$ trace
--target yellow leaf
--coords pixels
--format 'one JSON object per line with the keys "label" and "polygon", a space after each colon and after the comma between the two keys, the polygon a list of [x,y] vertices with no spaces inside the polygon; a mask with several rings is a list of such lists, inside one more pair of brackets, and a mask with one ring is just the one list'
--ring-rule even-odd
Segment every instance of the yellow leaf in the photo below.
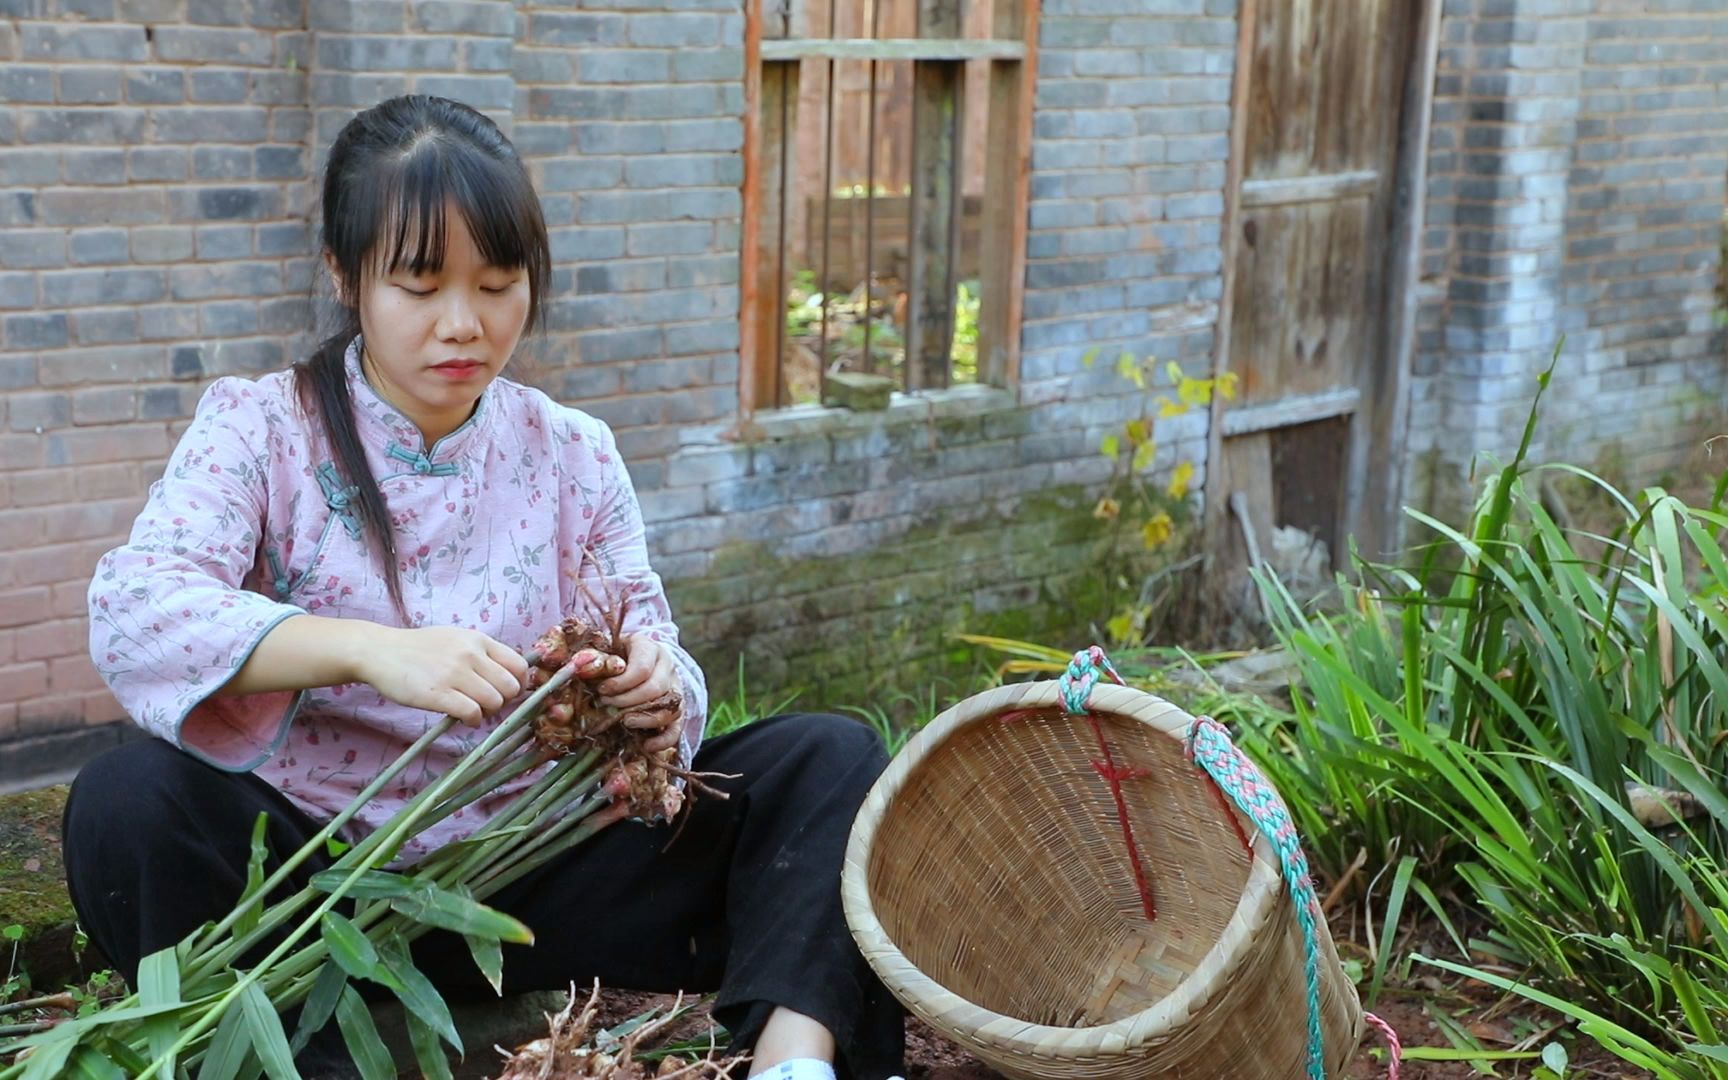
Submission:
{"label": "yellow leaf", "polygon": [[1100,442],[1100,451],[1105,457],[1113,459],[1118,456],[1120,449],[1120,442],[1118,436],[1111,434],[1103,437]]}
{"label": "yellow leaf", "polygon": [[1101,520],[1115,520],[1120,514],[1120,504],[1115,498],[1105,497],[1099,500],[1094,509],[1093,516]]}
{"label": "yellow leaf", "polygon": [[1169,540],[1173,530],[1173,523],[1168,513],[1160,512],[1142,526],[1142,536],[1146,549],[1153,550],[1161,546]]}
{"label": "yellow leaf", "polygon": [[1098,347],[1094,347],[1087,350],[1082,354],[1081,361],[1084,367],[1088,369],[1092,367],[1097,357],[1102,350]]}
{"label": "yellow leaf", "polygon": [[1166,396],[1161,396],[1156,400],[1160,405],[1159,418],[1171,418],[1183,415],[1189,410],[1189,406],[1172,400]]}
{"label": "yellow leaf", "polygon": [[1119,355],[1117,362],[1117,371],[1120,376],[1134,383],[1137,388],[1144,389],[1144,378],[1132,353],[1124,352]]}
{"label": "yellow leaf", "polygon": [[1208,404],[1211,398],[1212,384],[1211,380],[1204,380],[1184,379],[1178,388],[1178,394],[1183,402],[1192,406]]}
{"label": "yellow leaf", "polygon": [[1181,500],[1186,497],[1191,482],[1195,473],[1195,465],[1190,461],[1183,461],[1174,468],[1171,478],[1167,487],[1167,493],[1172,499]]}
{"label": "yellow leaf", "polygon": [[1169,361],[1166,366],[1166,371],[1172,385],[1178,385],[1182,383],[1186,377],[1179,364],[1174,361]]}
{"label": "yellow leaf", "polygon": [[1148,440],[1136,446],[1133,455],[1131,468],[1136,472],[1145,470],[1151,466],[1156,454],[1156,441]]}
{"label": "yellow leaf", "polygon": [[1234,372],[1226,372],[1218,377],[1218,393],[1226,400],[1233,400],[1236,396],[1239,380],[1238,375]]}
{"label": "yellow leaf", "polygon": [[1125,431],[1131,443],[1137,446],[1151,438],[1151,425],[1144,417],[1131,420],[1125,425]]}
{"label": "yellow leaf", "polygon": [[1127,641],[1133,633],[1133,622],[1131,613],[1124,612],[1111,618],[1107,622],[1107,629],[1112,638],[1117,641]]}

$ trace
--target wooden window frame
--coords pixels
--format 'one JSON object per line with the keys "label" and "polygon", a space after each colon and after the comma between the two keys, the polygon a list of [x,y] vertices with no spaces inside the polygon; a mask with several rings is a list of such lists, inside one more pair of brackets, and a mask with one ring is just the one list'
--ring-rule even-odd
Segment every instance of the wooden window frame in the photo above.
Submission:
{"label": "wooden window frame", "polygon": [[991,39],[960,38],[961,0],[917,0],[921,37],[910,39],[828,39],[791,37],[785,0],[776,0],[779,26],[769,28],[763,0],[746,0],[744,162],[740,289],[740,429],[749,427],[758,413],[782,408],[780,371],[786,304],[782,205],[794,170],[788,162],[765,162],[766,148],[784,146],[795,121],[799,69],[804,58],[914,61],[914,159],[906,356],[908,390],[947,387],[961,207],[957,108],[966,61],[989,61],[987,129],[981,246],[978,383],[1009,390],[1017,389],[1020,328],[1024,289],[1033,97],[1036,67],[1039,0],[993,0]]}

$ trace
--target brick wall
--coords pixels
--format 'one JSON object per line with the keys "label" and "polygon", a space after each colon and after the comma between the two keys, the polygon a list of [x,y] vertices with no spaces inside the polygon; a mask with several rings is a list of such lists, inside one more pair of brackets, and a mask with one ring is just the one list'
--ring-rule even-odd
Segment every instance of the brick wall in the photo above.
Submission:
{"label": "brick wall", "polygon": [[[643,495],[652,545],[690,642],[722,685],[743,655],[752,684],[811,683],[831,706],[935,667],[953,629],[1010,629],[1066,642],[1084,613],[1065,605],[1094,541],[1089,501],[1107,469],[1096,441],[1138,408],[1109,372],[1082,373],[1079,354],[1094,345],[1205,365],[1219,293],[1217,234],[1227,137],[1235,0],[1045,0],[1042,32],[1021,393],[959,390],[938,406],[905,402],[884,418],[835,417],[818,410],[772,419],[763,440],[744,446],[720,438],[737,410],[743,26],[738,0],[610,0],[578,6],[498,0],[255,0],[0,0],[0,701],[0,780],[79,757],[127,730],[85,660],[82,595],[96,556],[119,540],[209,378],[281,367],[304,350],[314,315],[311,222],[323,150],[353,110],[404,90],[446,94],[488,112],[513,136],[543,196],[556,261],[549,334],[526,348],[522,374],[613,423]],[[1203,458],[1204,417],[1162,424],[1165,462]]]}
{"label": "brick wall", "polygon": [[1724,382],[1722,343],[1712,316],[1728,157],[1728,115],[1721,110],[1728,77],[1728,26],[1720,0],[1446,0],[1431,144],[1420,339],[1412,391],[1410,496],[1419,505],[1456,508],[1467,496],[1468,463],[1479,452],[1506,458],[1516,447],[1535,381],[1564,334],[1562,361],[1545,405],[1537,456],[1606,467],[1630,483],[1645,482],[1681,462],[1710,433]]}
{"label": "brick wall", "polygon": [[306,321],[308,152],[305,66],[309,41],[298,2],[233,5],[210,0],[8,0],[0,5],[0,738],[97,724],[114,719],[117,709],[84,656],[84,589],[97,556],[122,536],[207,378],[279,367],[288,359],[283,336]]}

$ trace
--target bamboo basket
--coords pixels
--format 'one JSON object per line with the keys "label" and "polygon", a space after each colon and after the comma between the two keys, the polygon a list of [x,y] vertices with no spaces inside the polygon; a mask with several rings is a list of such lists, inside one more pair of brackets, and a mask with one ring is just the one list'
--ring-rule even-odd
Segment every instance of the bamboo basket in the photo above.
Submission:
{"label": "bamboo basket", "polygon": [[[1160,1077],[1175,1080],[1300,1080],[1341,1075],[1361,1039],[1364,1017],[1322,918],[1316,932],[1320,1046],[1312,1050],[1303,929],[1273,846],[1184,752],[1191,716],[1156,696],[1120,686],[1096,684],[1086,700],[1093,720],[1067,712],[1057,680],[1000,687],[961,701],[914,737],[873,787],[851,830],[841,887],[848,922],[865,957],[892,993],[915,1014],[1015,1080]],[[1148,889],[1137,885],[1129,834]],[[1117,772],[1115,786],[1094,762]]]}

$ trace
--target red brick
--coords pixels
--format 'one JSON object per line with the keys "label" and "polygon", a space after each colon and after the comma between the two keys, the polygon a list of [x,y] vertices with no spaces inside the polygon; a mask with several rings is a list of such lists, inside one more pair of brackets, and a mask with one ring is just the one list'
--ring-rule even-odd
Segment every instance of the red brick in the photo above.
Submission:
{"label": "red brick", "polygon": [[142,495],[123,499],[82,502],[46,511],[45,539],[51,543],[98,538],[120,537],[129,532],[132,523],[143,503]]}
{"label": "red brick", "polygon": [[0,511],[0,550],[16,550],[40,545],[44,538],[44,523],[48,512],[39,508]]}
{"label": "red brick", "polygon": [[116,498],[130,496],[136,497],[140,506],[148,486],[141,480],[139,464],[129,462],[103,465],[89,465],[75,471],[75,479],[78,497],[88,499]]}
{"label": "red brick", "polygon": [[15,657],[18,631],[14,629],[0,630],[0,664],[10,663]]}
{"label": "red brick", "polygon": [[70,557],[75,549],[63,546],[38,547],[0,556],[0,583],[8,582],[13,586],[21,587],[53,584],[67,579],[69,566],[76,565]]}
{"label": "red brick", "polygon": [[49,682],[56,693],[74,691],[87,692],[106,688],[87,655],[79,648],[78,655],[64,656],[50,661],[49,672]]}
{"label": "red brick", "polygon": [[8,627],[34,625],[46,620],[48,611],[49,589],[39,586],[29,588],[0,592],[0,627]]}
{"label": "red brick", "polygon": [[43,464],[46,438],[32,434],[0,434],[0,470],[9,471],[38,468]]}
{"label": "red brick", "polygon": [[28,663],[0,666],[0,700],[21,703],[44,693],[48,688],[48,665],[40,660]]}
{"label": "red brick", "polygon": [[116,721],[129,719],[111,692],[105,689],[86,693],[82,698],[86,725],[94,726]]}
{"label": "red brick", "polygon": [[68,482],[71,478],[66,469],[44,469],[19,472],[10,475],[11,505],[18,507],[46,506],[62,502],[69,498]]}
{"label": "red brick", "polygon": [[45,436],[47,460],[53,465],[83,465],[95,463],[130,461],[161,461],[166,459],[170,449],[167,432],[161,424],[117,425],[96,428],[76,429],[55,432]]}
{"label": "red brick", "polygon": [[[15,657],[18,661],[47,660],[84,654],[88,645],[88,633],[86,620],[80,618],[53,620],[30,628],[25,632],[0,630],[0,634],[16,634]],[[4,658],[4,651],[0,649],[0,658]]]}
{"label": "red brick", "polygon": [[52,585],[48,610],[51,615],[59,618],[80,616],[86,613],[88,609],[87,595],[90,577],[86,576],[79,580]]}
{"label": "red brick", "polygon": [[76,728],[83,725],[83,693],[71,692],[41,696],[19,702],[19,734],[40,734]]}

